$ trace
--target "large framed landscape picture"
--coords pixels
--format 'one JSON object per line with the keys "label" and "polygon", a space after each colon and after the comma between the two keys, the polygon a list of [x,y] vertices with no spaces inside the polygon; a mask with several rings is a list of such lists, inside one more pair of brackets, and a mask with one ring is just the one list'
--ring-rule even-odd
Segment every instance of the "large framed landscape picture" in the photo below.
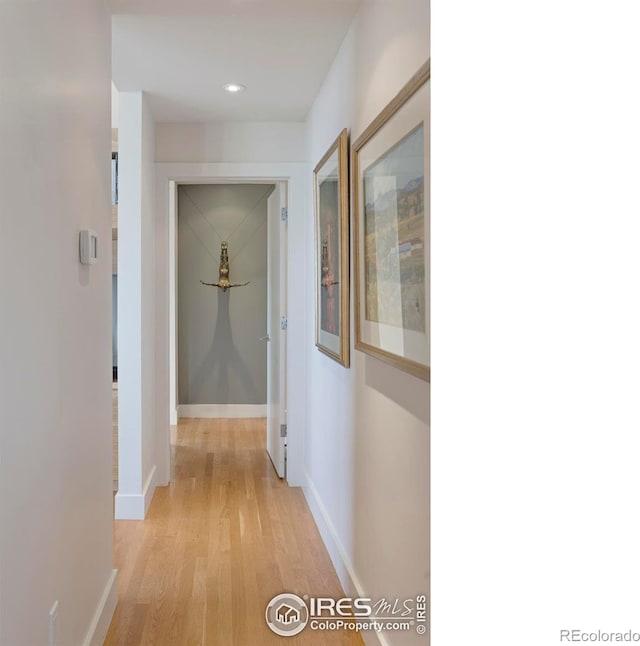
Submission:
{"label": "large framed landscape picture", "polygon": [[353,182],[355,217],[355,234],[356,348],[425,380],[430,380],[429,151],[429,116],[430,66],[428,61],[353,144]]}
{"label": "large framed landscape picture", "polygon": [[349,221],[348,134],[345,128],[330,147],[314,169],[316,272],[316,345],[318,349],[344,366],[349,368]]}

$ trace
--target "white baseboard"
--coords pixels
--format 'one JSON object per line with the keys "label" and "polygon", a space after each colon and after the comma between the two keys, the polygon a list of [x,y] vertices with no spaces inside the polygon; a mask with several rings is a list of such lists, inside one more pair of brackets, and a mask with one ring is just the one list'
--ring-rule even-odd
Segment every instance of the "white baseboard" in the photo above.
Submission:
{"label": "white baseboard", "polygon": [[118,492],[115,498],[115,519],[120,520],[144,520],[155,491],[156,483],[155,479],[156,475],[156,465],[154,465],[151,470],[144,486],[143,491],[139,494],[125,494]]}
{"label": "white baseboard", "polygon": [[[304,475],[306,483],[303,487],[303,491],[308,504],[324,543],[346,595],[352,597],[367,597],[344,547],[326,508],[323,503],[317,490],[305,468]],[[383,635],[373,630],[359,632],[367,646],[388,646],[388,642]]]}
{"label": "white baseboard", "polygon": [[177,425],[178,423],[179,416],[178,411],[177,409],[171,409],[170,412],[170,425],[173,426]]}
{"label": "white baseboard", "polygon": [[227,405],[211,404],[205,404],[201,405],[180,405],[178,408],[178,418],[259,418],[266,417],[267,413],[267,405],[251,405],[231,404]]}
{"label": "white baseboard", "polygon": [[82,646],[102,646],[103,644],[116,607],[118,595],[117,584],[117,577],[118,571],[113,569],[106,584],[102,595],[95,612],[86,637]]}

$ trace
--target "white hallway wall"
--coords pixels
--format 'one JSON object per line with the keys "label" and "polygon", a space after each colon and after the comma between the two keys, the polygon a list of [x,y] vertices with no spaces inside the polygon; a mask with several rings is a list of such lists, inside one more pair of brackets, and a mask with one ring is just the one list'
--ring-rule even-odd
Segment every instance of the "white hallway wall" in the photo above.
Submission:
{"label": "white hallway wall", "polygon": [[119,449],[119,479],[115,505],[116,519],[144,519],[156,486],[157,459],[156,432],[165,418],[156,416],[158,400],[167,400],[158,393],[156,380],[154,288],[154,219],[153,206],[154,184],[154,122],[144,92],[119,92],[119,137],[118,288],[119,396],[118,419]]}
{"label": "white hallway wall", "polygon": [[[404,598],[429,591],[429,437],[430,391],[429,384],[353,349],[353,305],[351,309],[351,337],[352,369],[346,370],[314,348],[314,267],[307,262],[307,334],[306,351],[308,381],[305,460],[308,482],[305,492],[346,591],[375,598]],[[429,56],[429,2],[424,0],[364,0],[307,118],[307,153],[312,168],[343,128],[348,126],[352,143]],[[425,644],[425,638],[413,633],[385,633],[387,644]],[[311,192],[308,205],[306,246],[307,258],[314,258],[313,207]],[[375,643],[375,635],[366,635],[367,642]]]}
{"label": "white hallway wall", "polygon": [[291,122],[286,123],[270,122],[220,122],[216,123],[156,123],[155,157],[157,162],[305,162],[305,129],[303,123]]}
{"label": "white hallway wall", "polygon": [[[0,2],[0,194],[0,262],[2,281],[0,404],[0,569],[0,643],[13,646],[48,644],[48,613],[55,599],[59,602],[57,646],[101,645],[116,599],[115,575],[112,569],[111,342],[110,83],[110,16],[102,0]],[[78,235],[81,228],[95,228],[99,237],[99,263],[90,267],[79,264]]]}

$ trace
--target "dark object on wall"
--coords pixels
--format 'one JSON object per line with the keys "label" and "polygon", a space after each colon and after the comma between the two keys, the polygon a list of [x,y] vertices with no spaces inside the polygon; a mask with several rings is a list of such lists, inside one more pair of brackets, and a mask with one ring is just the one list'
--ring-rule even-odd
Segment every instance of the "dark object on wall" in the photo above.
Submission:
{"label": "dark object on wall", "polygon": [[209,286],[214,286],[220,288],[225,292],[232,287],[244,286],[248,285],[250,281],[243,283],[232,284],[229,280],[229,269],[228,246],[228,242],[222,242],[221,247],[219,275],[219,281],[216,283],[207,283],[201,280],[200,282],[204,285]]}

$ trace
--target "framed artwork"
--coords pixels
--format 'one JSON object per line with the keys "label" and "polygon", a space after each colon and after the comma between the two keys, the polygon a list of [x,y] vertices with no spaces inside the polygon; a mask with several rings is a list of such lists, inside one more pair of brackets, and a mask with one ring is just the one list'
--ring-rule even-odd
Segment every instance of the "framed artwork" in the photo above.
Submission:
{"label": "framed artwork", "polygon": [[349,368],[349,251],[348,134],[345,128],[333,143],[314,169],[316,271],[316,345],[318,349],[344,366]]}
{"label": "framed artwork", "polygon": [[430,308],[429,211],[429,134],[430,62],[428,61],[366,129],[353,145],[353,184],[355,219],[355,348],[429,382],[430,376]]}

